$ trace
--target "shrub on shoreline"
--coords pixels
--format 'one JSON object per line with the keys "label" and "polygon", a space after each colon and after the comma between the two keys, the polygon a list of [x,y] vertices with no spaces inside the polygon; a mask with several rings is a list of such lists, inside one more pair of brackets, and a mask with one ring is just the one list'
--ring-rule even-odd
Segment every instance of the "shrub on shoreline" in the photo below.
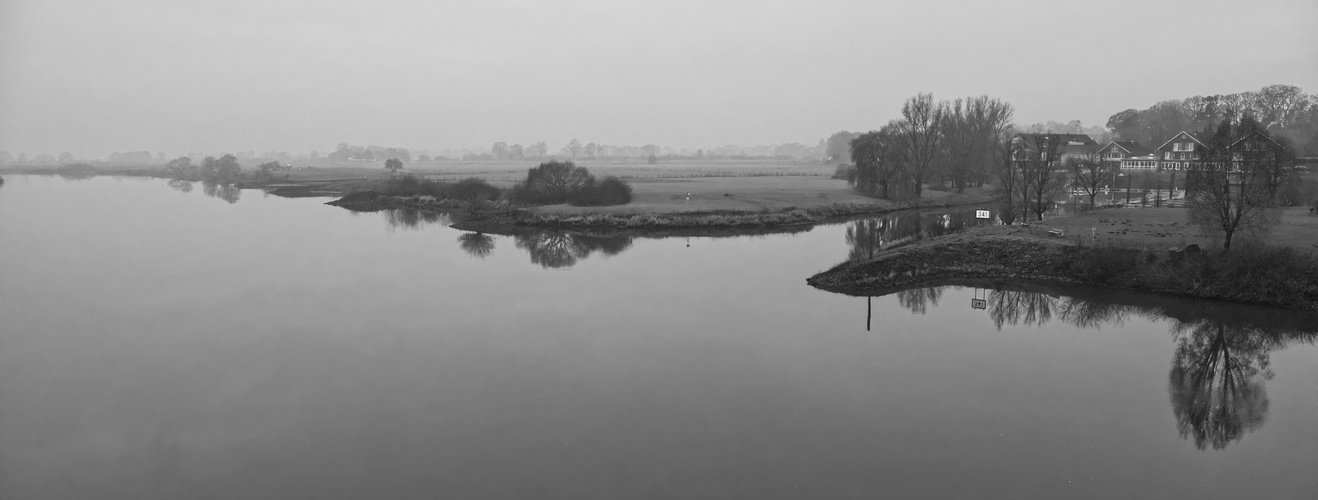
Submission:
{"label": "shrub on shoreline", "polygon": [[575,206],[605,206],[626,204],[631,202],[631,187],[624,181],[615,177],[607,177],[602,181],[598,181],[586,168],[577,166],[571,161],[562,162],[551,160],[529,170],[526,180],[514,188],[511,198],[520,203],[536,205],[568,203]]}
{"label": "shrub on shoreline", "polygon": [[390,181],[381,194],[388,196],[401,196],[405,197],[422,196],[429,196],[439,199],[472,200],[494,200],[499,198],[502,194],[501,190],[478,178],[470,178],[454,183],[450,183],[418,178],[410,174]]}
{"label": "shrub on shoreline", "polygon": [[632,202],[632,187],[617,177],[609,176],[596,183],[593,178],[586,186],[571,195],[567,201],[571,206],[603,206],[624,205]]}

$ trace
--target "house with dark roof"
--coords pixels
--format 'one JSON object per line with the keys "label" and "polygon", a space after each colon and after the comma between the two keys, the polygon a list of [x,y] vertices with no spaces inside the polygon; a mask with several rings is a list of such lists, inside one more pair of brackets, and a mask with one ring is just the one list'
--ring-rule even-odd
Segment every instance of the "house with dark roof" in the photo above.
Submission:
{"label": "house with dark roof", "polygon": [[1162,170],[1189,170],[1202,159],[1202,154],[1205,147],[1204,143],[1188,132],[1181,131],[1155,150],[1155,157],[1159,163],[1158,167]]}
{"label": "house with dark roof", "polygon": [[[1096,153],[1099,146],[1091,137],[1085,134],[1018,134],[1012,138],[1012,144],[1017,148],[1012,158],[1017,161],[1025,161],[1042,160],[1053,164],[1053,168],[1061,168],[1064,161],[1069,158],[1084,158]],[[1050,151],[1054,144],[1056,151]]]}
{"label": "house with dark roof", "polygon": [[1103,161],[1118,164],[1123,160],[1127,158],[1151,155],[1153,150],[1143,145],[1137,141],[1112,141],[1100,149],[1099,152]]}

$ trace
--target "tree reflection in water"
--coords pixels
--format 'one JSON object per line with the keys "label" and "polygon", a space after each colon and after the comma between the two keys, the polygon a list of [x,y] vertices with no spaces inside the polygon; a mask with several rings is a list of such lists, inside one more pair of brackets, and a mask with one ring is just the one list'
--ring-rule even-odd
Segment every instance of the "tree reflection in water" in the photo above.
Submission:
{"label": "tree reflection in water", "polygon": [[1178,323],[1174,328],[1178,343],[1169,375],[1169,389],[1172,406],[1182,438],[1192,439],[1198,448],[1220,450],[1263,424],[1268,407],[1268,399],[1263,382],[1274,377],[1270,365],[1270,351],[1284,346],[1280,337],[1260,331],[1202,321],[1194,323]]}
{"label": "tree reflection in water", "polygon": [[475,233],[465,233],[459,236],[458,240],[462,249],[468,254],[473,257],[482,259],[491,254],[494,249],[494,242],[493,238],[482,233],[477,232]]}
{"label": "tree reflection in water", "polygon": [[396,229],[413,230],[420,228],[424,224],[441,224],[446,225],[450,222],[448,215],[442,212],[432,211],[428,211],[406,208],[382,209],[388,227],[392,230]]}
{"label": "tree reflection in water", "polygon": [[897,292],[897,296],[900,304],[916,314],[925,314],[931,304],[936,308],[939,300],[942,296],[944,289],[939,287],[924,288],[914,289]]}
{"label": "tree reflection in water", "polygon": [[933,213],[914,211],[902,211],[883,216],[850,222],[846,231],[846,241],[850,248],[848,260],[859,260],[873,258],[879,251],[908,244],[926,238],[959,232],[974,222],[973,212],[965,211],[942,213]]}
{"label": "tree reflection in water", "polygon": [[170,179],[167,183],[170,188],[186,193],[193,191],[193,183],[190,181],[178,179]]}
{"label": "tree reflection in water", "polygon": [[546,268],[567,268],[576,264],[578,260],[586,258],[597,251],[606,256],[616,255],[630,247],[634,239],[626,236],[609,236],[591,235],[559,231],[535,231],[514,236],[516,247],[526,250],[530,253],[532,262]]}
{"label": "tree reflection in water", "polygon": [[231,204],[237,203],[241,196],[241,191],[236,184],[219,183],[203,181],[203,191],[206,196],[218,198],[223,200]]}
{"label": "tree reflection in water", "polygon": [[[1006,324],[1043,325],[1055,320],[1081,328],[1098,329],[1104,326],[1120,326],[1133,315],[1157,321],[1169,321],[1176,346],[1168,376],[1171,407],[1182,438],[1192,441],[1197,448],[1220,450],[1263,425],[1269,406],[1265,384],[1274,375],[1270,363],[1270,353],[1295,342],[1312,343],[1318,336],[1318,315],[1303,313],[1278,314],[1275,310],[1228,305],[1168,297],[1131,294],[1114,295],[1109,291],[1076,287],[1033,291],[1020,288],[987,290],[986,312],[999,330]],[[937,306],[945,286],[895,291],[898,302],[914,313],[925,314],[930,304]]]}

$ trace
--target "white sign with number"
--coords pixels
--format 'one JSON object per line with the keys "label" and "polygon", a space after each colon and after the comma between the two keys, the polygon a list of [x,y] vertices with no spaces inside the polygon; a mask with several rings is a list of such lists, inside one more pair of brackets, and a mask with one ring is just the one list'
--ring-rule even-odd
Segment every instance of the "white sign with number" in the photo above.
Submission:
{"label": "white sign with number", "polygon": [[976,219],[990,219],[990,210],[976,210]]}

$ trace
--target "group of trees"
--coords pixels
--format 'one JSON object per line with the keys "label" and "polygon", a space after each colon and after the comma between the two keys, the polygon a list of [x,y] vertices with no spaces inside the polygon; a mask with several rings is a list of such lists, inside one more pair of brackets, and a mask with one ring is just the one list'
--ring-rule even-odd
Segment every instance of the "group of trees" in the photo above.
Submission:
{"label": "group of trees", "polygon": [[1156,148],[1182,130],[1200,130],[1225,121],[1239,121],[1246,115],[1253,116],[1262,129],[1291,141],[1302,156],[1318,156],[1318,95],[1304,93],[1300,87],[1288,85],[1272,85],[1259,90],[1226,95],[1196,96],[1180,100],[1171,100],[1160,102],[1144,110],[1128,109],[1112,115],[1106,124],[1117,140],[1135,140]]}
{"label": "group of trees", "polygon": [[[900,119],[893,120],[878,130],[856,135],[849,141],[848,155],[854,163],[854,170],[845,176],[858,191],[885,198],[920,197],[925,184],[937,177],[941,183],[949,183],[959,192],[972,185],[982,185],[991,177],[999,147],[1009,136],[1013,109],[1011,105],[998,99],[982,96],[950,101],[934,101],[932,94],[922,93],[907,100],[902,107]],[[825,146],[831,154],[837,154],[838,145],[849,133],[841,132],[833,135]]]}
{"label": "group of trees", "polygon": [[334,161],[369,161],[381,159],[399,159],[403,161],[411,161],[411,153],[407,148],[387,147],[373,145],[367,146],[357,146],[344,142],[340,142],[335,151],[326,155],[326,159]]}
{"label": "group of trees", "polygon": [[826,157],[826,141],[822,138],[815,147],[796,142],[746,147],[735,145],[729,145],[706,149],[680,149],[652,144],[638,145],[613,145],[582,141],[574,138],[556,152],[552,152],[543,141],[526,147],[501,141],[494,143],[488,151],[466,151],[457,156],[467,161],[494,161],[534,159],[565,159],[574,161],[603,159],[618,160],[644,159],[653,163],[665,159],[746,159],[763,158],[820,160]]}
{"label": "group of trees", "polygon": [[552,160],[528,170],[527,180],[515,187],[512,194],[513,199],[521,203],[534,204],[552,204],[567,203],[579,206],[591,206],[620,205],[630,203],[632,198],[632,188],[625,181],[611,176],[598,180],[586,168],[577,166],[572,161],[562,161]]}
{"label": "group of trees", "polygon": [[[196,180],[212,183],[231,183],[240,179],[244,174],[236,156],[232,154],[226,154],[218,158],[209,155],[203,159],[200,165],[193,164],[191,158],[186,156],[181,156],[166,162],[166,169],[175,179]],[[276,162],[272,162],[260,166],[258,171],[267,173],[271,171],[285,169]]]}

